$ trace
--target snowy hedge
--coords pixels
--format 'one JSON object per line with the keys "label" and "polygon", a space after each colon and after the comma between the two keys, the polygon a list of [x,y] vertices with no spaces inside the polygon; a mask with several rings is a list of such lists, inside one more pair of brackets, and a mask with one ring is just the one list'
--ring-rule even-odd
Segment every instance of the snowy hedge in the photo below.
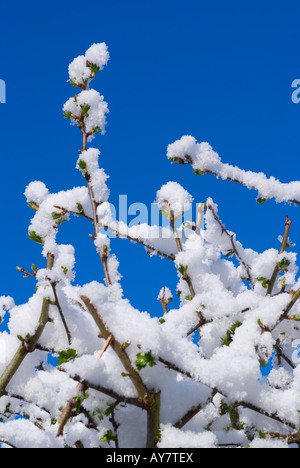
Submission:
{"label": "snowy hedge", "polygon": [[[211,198],[199,205],[194,223],[176,223],[193,202],[191,195],[176,182],[168,181],[157,193],[157,203],[162,213],[169,221],[169,227],[139,225],[130,227],[114,219],[110,207],[106,173],[99,165],[99,149],[88,146],[99,133],[104,135],[108,108],[103,96],[89,87],[93,78],[107,63],[109,56],[106,44],[93,44],[85,54],[76,58],[69,66],[70,83],[80,91],[63,106],[64,117],[78,127],[83,141],[76,166],[83,176],[83,186],[51,194],[43,182],[33,181],[25,190],[26,201],[34,213],[28,232],[29,237],[40,246],[46,263],[42,270],[33,265],[30,271],[19,268],[26,276],[33,276],[37,282],[36,293],[24,305],[15,305],[12,297],[0,297],[0,318],[9,313],[8,330],[0,334],[0,440],[3,446],[22,448],[105,447],[178,447],[248,447],[300,447],[299,417],[300,407],[300,369],[298,356],[300,308],[300,282],[298,278],[297,256],[289,239],[291,222],[287,217],[283,231],[280,251],[273,249],[260,253],[242,246],[235,234],[222,224],[218,208]],[[111,233],[141,245],[152,255],[156,254],[173,263],[178,275],[177,291],[172,291],[163,283],[158,299],[162,305],[161,319],[136,310],[123,295],[118,269],[119,263],[110,246]],[[277,202],[300,203],[300,182],[282,183],[274,179],[224,164],[208,143],[199,143],[191,136],[185,136],[167,147],[167,156],[171,162],[191,166],[196,174],[209,173],[256,190],[259,204],[275,197]],[[59,245],[55,239],[61,224],[75,215],[93,224],[95,249],[103,268],[105,281],[79,285],[74,284],[75,251],[72,245]],[[172,298],[175,293],[180,297],[180,307],[172,310]],[[272,361],[272,371],[264,377],[261,370]],[[48,364],[49,354],[58,358],[58,365]]]}

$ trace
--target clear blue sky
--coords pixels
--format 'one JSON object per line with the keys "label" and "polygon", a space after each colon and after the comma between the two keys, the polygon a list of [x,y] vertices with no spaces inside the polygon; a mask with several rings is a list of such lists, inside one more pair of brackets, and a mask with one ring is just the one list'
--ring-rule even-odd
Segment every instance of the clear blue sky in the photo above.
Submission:
{"label": "clear blue sky", "polygon": [[[199,141],[208,141],[224,161],[252,171],[261,171],[287,182],[299,178],[300,128],[300,106],[291,101],[291,82],[300,77],[299,1],[257,1],[147,0],[118,0],[82,2],[71,0],[45,2],[31,0],[2,3],[0,15],[0,79],[5,80],[7,88],[7,104],[0,104],[1,212],[0,295],[12,295],[18,304],[26,300],[34,291],[34,281],[29,278],[25,280],[15,267],[30,268],[32,262],[44,268],[40,247],[27,238],[27,228],[33,213],[27,206],[23,195],[26,185],[33,180],[43,180],[52,192],[83,184],[84,180],[75,168],[81,136],[62,116],[62,105],[75,92],[68,82],[67,65],[95,42],[106,42],[112,58],[93,84],[105,97],[110,109],[106,135],[97,137],[93,144],[101,150],[101,163],[110,177],[111,201],[117,205],[119,194],[128,194],[128,203],[143,202],[150,206],[158,189],[169,180],[179,181],[198,201],[204,201],[210,195],[219,206],[219,213],[227,228],[236,232],[243,245],[260,251],[279,246],[277,236],[283,233],[286,214],[293,222],[291,237],[297,244],[300,232],[299,207],[277,205],[273,200],[261,206],[255,202],[256,193],[234,184],[217,180],[211,176],[194,176],[191,169],[170,164],[165,156],[167,145],[186,134],[191,134]],[[174,293],[177,277],[173,263],[159,258],[149,258],[142,247],[117,239],[112,242],[112,248],[120,260],[124,293],[138,309],[160,314],[160,305],[156,300],[160,288],[166,284]],[[61,227],[59,242],[75,244],[77,264],[77,283],[83,283],[94,279],[102,280],[103,274],[92,242],[88,236],[91,229],[87,221],[74,219]]]}

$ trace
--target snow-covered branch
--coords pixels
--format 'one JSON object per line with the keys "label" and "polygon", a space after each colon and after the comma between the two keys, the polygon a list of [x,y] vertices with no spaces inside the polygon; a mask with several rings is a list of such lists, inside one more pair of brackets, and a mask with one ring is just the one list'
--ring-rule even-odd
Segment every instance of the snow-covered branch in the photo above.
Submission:
{"label": "snow-covered branch", "polygon": [[[27,236],[41,247],[41,255],[47,259],[47,267],[17,268],[25,277],[37,282],[35,292],[25,304],[17,305],[11,297],[0,296],[0,319],[7,318],[7,331],[0,331],[0,441],[4,446],[15,447],[83,448],[98,447],[114,448],[261,447],[300,447],[300,418],[299,414],[300,362],[300,284],[295,246],[289,239],[291,222],[287,217],[280,249],[272,248],[260,253],[242,245],[221,219],[222,210],[209,198],[196,203],[195,219],[182,222],[185,212],[192,207],[194,200],[185,188],[173,181],[167,181],[156,193],[156,203],[168,226],[148,223],[133,225],[114,219],[109,200],[108,176],[99,165],[100,151],[88,145],[99,135],[104,135],[108,106],[101,94],[89,86],[109,60],[107,45],[93,44],[86,52],[73,60],[69,67],[69,83],[80,91],[68,99],[63,108],[64,117],[78,128],[80,147],[75,159],[85,185],[51,193],[42,181],[33,181],[26,187],[25,198],[33,213]],[[190,135],[168,146],[167,155],[170,161],[192,166],[196,174],[210,173],[220,178],[239,183],[257,191],[259,204],[273,197],[279,202],[300,203],[300,182],[282,183],[274,179],[222,163],[219,157],[207,143],[198,143]],[[143,306],[151,312],[138,311],[123,294],[118,260],[111,249],[119,237],[143,246],[148,253],[170,260],[178,281],[176,289],[168,278],[162,278],[158,300],[162,306],[160,318],[153,315],[151,303]],[[72,222],[72,215],[88,220],[93,226],[93,233],[87,236],[87,243],[93,240],[96,253],[100,257],[104,278],[81,285],[75,284],[76,260],[74,246],[57,242],[57,234],[65,222]]]}

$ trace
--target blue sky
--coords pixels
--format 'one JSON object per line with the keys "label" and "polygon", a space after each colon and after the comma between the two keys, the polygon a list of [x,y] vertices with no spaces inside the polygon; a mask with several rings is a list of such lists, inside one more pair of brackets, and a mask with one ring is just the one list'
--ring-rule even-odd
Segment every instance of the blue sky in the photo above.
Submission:
{"label": "blue sky", "polygon": [[[300,106],[291,101],[293,80],[300,78],[299,1],[277,2],[204,1],[200,0],[94,1],[84,4],[76,0],[44,2],[30,0],[26,2],[6,2],[1,6],[0,23],[0,79],[5,80],[7,89],[6,104],[0,104],[1,211],[2,217],[0,261],[0,295],[12,295],[17,303],[23,303],[34,292],[34,280],[26,279],[15,269],[16,265],[29,269],[32,263],[44,268],[40,247],[27,238],[27,229],[33,212],[27,207],[23,192],[31,180],[42,180],[52,192],[71,188],[84,182],[75,166],[81,144],[80,133],[62,117],[62,105],[74,92],[68,81],[67,65],[95,42],[107,42],[111,57],[108,64],[92,85],[103,94],[110,108],[106,133],[92,142],[101,150],[101,164],[109,175],[110,201],[117,206],[119,195],[128,195],[128,203],[142,202],[150,206],[158,189],[169,180],[177,181],[189,191],[197,202],[211,196],[219,206],[219,214],[228,229],[236,232],[243,245],[260,251],[279,246],[277,236],[283,233],[286,214],[292,219],[291,239],[297,243],[300,231],[298,207],[277,204],[272,200],[262,206],[256,203],[256,193],[234,184],[217,180],[212,176],[194,176],[191,169],[170,164],[165,155],[167,145],[186,134],[191,134],[199,141],[208,141],[224,161],[252,171],[262,172],[286,182],[299,178],[300,126]],[[156,300],[160,288],[166,285],[175,293],[177,275],[173,263],[159,258],[149,258],[142,247],[116,239],[111,245],[119,260],[124,293],[136,308],[161,315],[161,306]],[[95,279],[101,281],[103,276],[99,260],[88,234],[93,231],[87,221],[74,219],[61,227],[59,242],[75,244],[77,271],[76,282],[81,284]]]}

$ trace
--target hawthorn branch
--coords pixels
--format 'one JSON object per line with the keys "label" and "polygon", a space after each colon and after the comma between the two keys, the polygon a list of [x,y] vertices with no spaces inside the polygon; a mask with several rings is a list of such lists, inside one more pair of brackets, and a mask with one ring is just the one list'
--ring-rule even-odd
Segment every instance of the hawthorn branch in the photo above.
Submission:
{"label": "hawthorn branch", "polygon": [[174,424],[174,427],[178,429],[181,429],[193,418],[203,409],[203,404],[199,404],[195,406],[194,406],[182,417]]}
{"label": "hawthorn branch", "polygon": [[146,447],[151,448],[155,447],[157,443],[157,435],[159,430],[160,412],[160,392],[153,393],[148,390],[139,374],[132,365],[132,364],[124,348],[113,336],[106,326],[97,310],[91,302],[89,298],[81,295],[81,299],[90,313],[101,333],[104,339],[108,340],[108,338],[112,337],[110,345],[120,360],[137,392],[140,400],[147,411],[147,440]]}
{"label": "hawthorn branch", "polygon": [[150,404],[147,410],[147,437],[146,448],[155,448],[157,444],[159,438],[160,418],[160,407],[161,403],[160,392],[151,394],[149,403]]}
{"label": "hawthorn branch", "polygon": [[93,222],[93,218],[90,217],[83,212],[78,212],[70,210],[67,209],[61,206],[54,205],[54,208],[61,210],[63,215],[68,214],[66,213],[71,214],[80,217],[82,217],[92,222]]}
{"label": "hawthorn branch", "polygon": [[119,443],[118,430],[120,426],[120,424],[116,421],[115,414],[115,409],[118,404],[118,402],[115,402],[114,407],[114,408],[109,419],[109,420],[111,423],[114,430],[115,436],[116,437],[115,444],[115,448],[118,449],[119,447]]}
{"label": "hawthorn branch", "polygon": [[[95,384],[85,379],[83,379],[77,375],[72,375],[74,376],[69,375],[69,378],[84,385],[85,388],[89,388],[99,392],[117,401],[125,404],[129,404],[144,410],[145,409],[142,402],[137,398],[131,397],[127,397],[118,393],[112,389],[107,388],[100,384]],[[60,367],[57,369],[61,372],[67,372],[62,368]]]}
{"label": "hawthorn branch", "polygon": [[[111,347],[117,355],[126,371],[129,375],[130,379],[138,393],[140,400],[143,401],[147,398],[149,392],[138,373],[134,368],[125,350],[119,342],[113,337],[110,345]],[[99,329],[103,338],[107,340],[112,334],[107,328],[97,310],[91,302],[89,298],[81,295],[81,299],[90,313],[95,322]]]}
{"label": "hawthorn branch", "polygon": [[[62,436],[64,432],[64,428],[68,420],[72,414],[74,408],[76,404],[75,399],[71,398],[62,412],[59,421],[59,425],[56,437],[58,437]],[[78,396],[82,395],[86,389],[82,383],[78,383],[77,388],[78,392]]]}
{"label": "hawthorn branch", "polygon": [[251,403],[245,401],[241,401],[236,403],[236,407],[241,406],[245,408],[249,409],[260,414],[283,424],[294,430],[297,429],[295,425],[281,418],[275,413],[270,413],[259,407]]}
{"label": "hawthorn branch", "polygon": [[[285,225],[285,230],[280,250],[279,254],[282,254],[289,246],[288,240],[289,238],[289,232],[292,224],[287,215]],[[268,283],[267,294],[267,295],[271,295],[277,276],[280,270],[280,268],[276,265],[272,274],[271,278]]]}
{"label": "hawthorn branch", "polygon": [[71,340],[72,342],[71,335],[71,334],[64,316],[58,297],[56,288],[56,284],[55,282],[51,282],[51,285],[55,300],[55,304],[57,308],[63,324],[67,337],[69,345],[71,345]]}
{"label": "hawthorn branch", "polygon": [[7,445],[8,446],[13,449],[18,449],[18,447],[7,441],[3,439],[0,439],[0,443],[3,444]]}
{"label": "hawthorn branch", "polygon": [[[168,202],[167,201],[165,202],[168,207],[169,214],[170,218],[170,221],[174,236],[178,251],[178,252],[182,252],[183,250],[181,242],[176,226],[176,222],[175,218],[174,213],[171,209],[171,208]],[[192,300],[195,296],[195,292],[194,287],[192,281],[190,277],[186,272],[182,277],[186,282],[189,288]]]}
{"label": "hawthorn branch", "polygon": [[[202,174],[200,175],[210,174],[218,178],[222,177],[222,180],[225,180],[239,184],[253,190],[260,191],[260,186],[250,185],[243,181],[243,176],[244,172],[240,168],[239,170],[241,177],[240,179],[224,175],[224,173],[218,172],[203,168],[204,169],[197,169],[193,172],[196,174]],[[171,158],[171,162],[177,162],[181,165],[192,165],[193,163],[192,158],[188,157],[185,159],[178,157]],[[287,197],[284,201],[295,204],[300,205],[300,199],[292,198],[291,200]],[[280,182],[276,180],[276,184],[281,188],[282,188],[288,185]],[[262,202],[267,201],[272,198],[276,199],[276,195],[272,194],[268,199],[263,199]],[[227,164],[222,165],[227,169],[234,167]],[[254,171],[252,174],[257,175]],[[269,180],[271,179],[266,179]]]}
{"label": "hawthorn branch", "polygon": [[[31,336],[27,337],[20,345],[17,351],[9,364],[3,373],[0,378],[0,397],[6,394],[6,388],[21,365],[27,355],[28,354],[34,351],[48,321],[49,317],[49,302],[45,296],[42,302],[41,312],[38,323],[35,333]],[[54,256],[48,252],[47,259],[47,269],[50,270],[53,268],[54,260]]]}
{"label": "hawthorn branch", "polygon": [[216,389],[213,389],[211,394],[208,399],[203,405],[203,403],[197,404],[199,405],[194,406],[183,415],[174,425],[175,428],[180,429],[181,429],[192,419],[206,406],[210,404],[217,393],[218,393]]}
{"label": "hawthorn branch", "polygon": [[247,274],[247,281],[248,279],[251,285],[253,289],[254,287],[254,282],[252,278],[251,269],[252,268],[248,265],[246,263],[242,258],[239,252],[238,251],[234,241],[235,234],[230,234],[222,223],[221,221],[210,204],[208,204],[207,207],[212,213],[215,220],[219,225],[221,229],[223,235],[224,232],[226,235],[230,240],[232,246],[232,250],[233,252],[236,256],[240,263],[244,268]]}
{"label": "hawthorn branch", "polygon": [[167,314],[168,312],[167,306],[166,302],[162,299],[159,299],[159,301],[161,304],[163,311],[164,314]]}
{"label": "hawthorn branch", "polygon": [[164,314],[167,314],[168,312],[167,305],[171,302],[172,298],[167,298],[166,300],[165,295],[166,291],[166,287],[163,288],[163,293],[159,300],[159,301],[161,304]]}
{"label": "hawthorn branch", "polygon": [[[115,228],[106,224],[98,223],[99,227],[107,230],[113,233],[116,237],[123,238],[127,239],[133,242],[141,245],[147,249],[147,250],[167,259],[174,261],[176,256],[173,254],[168,254],[159,250],[152,246],[148,244],[144,240],[134,237],[130,236],[130,235],[125,233],[121,233]],[[93,218],[90,217],[83,212],[77,212],[66,209],[60,206],[55,206],[53,207],[62,210],[66,214],[71,214],[77,216],[82,217],[92,222],[93,222]]]}
{"label": "hawthorn branch", "polygon": [[110,231],[116,235],[116,236],[121,238],[125,238],[135,243],[139,244],[143,246],[149,251],[154,253],[162,257],[169,259],[169,260],[174,261],[175,259],[175,255],[173,254],[166,254],[166,253],[156,249],[156,248],[148,244],[143,240],[130,236],[129,234],[121,233],[116,229],[110,226],[105,224],[99,223],[100,226],[105,229]]}
{"label": "hawthorn branch", "polygon": [[[95,236],[97,236],[98,232],[98,221],[97,210],[99,203],[95,199],[94,192],[92,186],[90,182],[90,174],[86,170],[84,175],[87,185],[93,212],[93,221]],[[103,269],[105,277],[106,286],[111,286],[112,284],[109,273],[107,263],[107,254],[99,251],[99,254]],[[86,151],[87,147],[87,141],[88,135],[86,132],[83,120],[84,116],[82,113],[81,117],[82,119],[79,125],[78,125],[81,131],[83,140],[81,152]]]}
{"label": "hawthorn branch", "polygon": [[284,359],[289,366],[293,369],[297,368],[296,367],[293,363],[283,352],[280,346],[280,339],[278,339],[276,340],[276,344],[274,347],[276,351],[276,355],[278,362],[279,366],[281,363],[281,359]]}
{"label": "hawthorn branch", "polygon": [[[41,411],[46,413],[49,418],[51,418],[51,414],[50,414],[49,410],[44,407],[43,407],[32,401],[26,399],[22,396],[17,394],[14,394],[10,393],[9,398],[15,400],[13,399],[18,400],[20,401],[19,406],[21,409],[17,414],[21,414],[24,415],[23,411],[22,411],[22,407],[24,403],[28,405],[28,404],[31,405]],[[34,424],[36,423],[34,422],[33,422]]]}
{"label": "hawthorn branch", "polygon": [[[188,331],[186,336],[188,337],[188,336],[192,335],[195,331],[199,329],[204,325],[213,321],[205,319],[201,311],[200,314],[200,319],[198,323],[192,329]],[[200,334],[200,329],[199,332]]]}
{"label": "hawthorn branch", "polygon": [[170,221],[171,225],[174,235],[175,241],[177,246],[178,252],[182,252],[182,246],[178,232],[176,227],[176,223],[174,213],[171,209],[169,204],[167,201],[166,204],[167,204],[170,216]]}
{"label": "hawthorn branch", "polygon": [[300,297],[300,287],[293,295],[291,300],[288,304],[284,309],[276,324],[271,331],[273,331],[279,323],[281,323],[283,320],[288,318],[289,313],[293,307]]}
{"label": "hawthorn branch", "polygon": [[98,357],[98,359],[101,359],[102,356],[108,348],[112,342],[114,338],[112,337],[114,336],[110,335],[105,342],[105,343]]}
{"label": "hawthorn branch", "polygon": [[[296,429],[295,425],[281,418],[275,413],[271,413],[249,402],[245,401],[235,402],[235,407],[241,406],[245,408],[250,409],[258,413],[270,418],[287,426],[294,430]],[[159,356],[159,361],[163,363],[166,367],[187,377],[195,381],[203,384],[199,379],[194,377],[187,371],[181,369],[176,365],[160,357]],[[215,391],[221,395],[225,398],[227,398],[227,395],[216,387],[210,389],[213,391]],[[203,385],[209,386],[205,384]]]}

